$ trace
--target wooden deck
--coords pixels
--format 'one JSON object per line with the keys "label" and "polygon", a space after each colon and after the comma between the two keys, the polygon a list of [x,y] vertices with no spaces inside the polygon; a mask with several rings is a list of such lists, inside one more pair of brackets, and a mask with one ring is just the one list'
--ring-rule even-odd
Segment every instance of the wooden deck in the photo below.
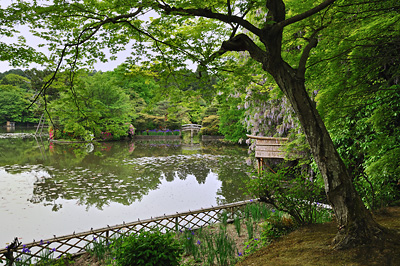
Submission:
{"label": "wooden deck", "polygon": [[255,153],[256,151],[255,157],[258,158],[279,158],[283,159],[284,157],[284,153],[280,149],[284,143],[289,139],[287,138],[265,137],[249,135],[246,135],[248,138],[257,140],[256,141],[256,146]]}
{"label": "wooden deck", "polygon": [[281,148],[288,140],[288,138],[266,137],[260,136],[246,135],[248,138],[257,140],[256,141],[255,156],[257,160],[258,164],[258,170],[261,172],[266,164],[270,170],[273,171],[266,163],[264,159],[285,159],[285,152],[282,151]]}

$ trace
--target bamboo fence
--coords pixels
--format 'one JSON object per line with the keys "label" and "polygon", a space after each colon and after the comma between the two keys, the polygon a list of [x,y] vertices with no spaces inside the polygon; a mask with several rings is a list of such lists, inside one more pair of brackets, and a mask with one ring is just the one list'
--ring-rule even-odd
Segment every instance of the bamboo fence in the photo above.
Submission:
{"label": "bamboo fence", "polygon": [[[233,219],[234,213],[244,206],[255,201],[251,200],[247,200],[234,203],[222,205],[214,207],[179,213],[152,218],[123,224],[96,229],[92,229],[89,231],[62,236],[44,240],[36,241],[22,245],[12,251],[15,259],[23,259],[24,261],[28,258],[40,260],[46,254],[52,254],[52,258],[58,258],[65,255],[72,254],[79,254],[85,252],[88,247],[100,239],[107,241],[120,236],[139,232],[141,230],[149,230],[153,228],[157,228],[163,231],[175,231],[184,230],[189,228],[193,229],[221,222],[224,211]],[[6,259],[7,248],[0,250],[0,261]]]}

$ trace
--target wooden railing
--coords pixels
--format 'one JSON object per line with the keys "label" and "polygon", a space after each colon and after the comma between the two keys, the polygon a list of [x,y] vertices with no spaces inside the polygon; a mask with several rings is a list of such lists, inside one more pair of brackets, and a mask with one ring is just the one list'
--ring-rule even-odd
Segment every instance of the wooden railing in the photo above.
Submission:
{"label": "wooden railing", "polygon": [[[220,222],[222,221],[222,213],[227,212],[229,217],[233,219],[234,213],[246,205],[256,201],[251,200],[249,201],[243,201],[209,208],[163,216],[144,220],[139,220],[134,222],[113,226],[109,226],[84,232],[67,235],[44,240],[36,241],[22,245],[12,251],[15,259],[26,259],[26,257],[39,260],[46,253],[52,253],[53,259],[68,254],[78,254],[86,251],[86,248],[96,241],[100,239],[106,240],[115,238],[122,235],[137,233],[141,230],[148,230],[155,227],[163,231],[177,231],[192,228],[198,228]],[[0,249],[0,258],[5,262],[7,249]]]}
{"label": "wooden railing", "polygon": [[184,126],[183,124],[181,130],[183,131],[187,131],[192,130],[199,131],[202,127],[201,125],[195,124],[185,124]]}
{"label": "wooden railing", "polygon": [[191,133],[191,138],[193,141],[194,133],[195,132],[199,132],[201,130],[202,126],[197,124],[184,124],[186,125],[182,125],[181,131],[190,131]]}

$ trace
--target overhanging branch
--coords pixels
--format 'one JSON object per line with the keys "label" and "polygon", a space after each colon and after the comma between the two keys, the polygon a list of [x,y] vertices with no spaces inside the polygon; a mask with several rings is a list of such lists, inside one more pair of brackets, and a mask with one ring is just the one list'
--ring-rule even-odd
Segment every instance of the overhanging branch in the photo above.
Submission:
{"label": "overhanging branch", "polygon": [[307,18],[319,12],[324,9],[336,1],[334,0],[326,0],[319,5],[305,12],[294,16],[278,23],[275,25],[278,27],[284,28],[284,27],[302,20]]}
{"label": "overhanging branch", "polygon": [[158,7],[162,10],[167,14],[172,14],[170,13],[186,16],[193,16],[209,18],[218,20],[229,24],[234,23],[238,24],[244,28],[248,30],[258,36],[261,34],[261,30],[242,17],[234,15],[229,15],[218,13],[213,12],[209,9],[200,8],[198,9],[189,9],[172,7],[167,4],[163,3],[163,4],[159,3]]}

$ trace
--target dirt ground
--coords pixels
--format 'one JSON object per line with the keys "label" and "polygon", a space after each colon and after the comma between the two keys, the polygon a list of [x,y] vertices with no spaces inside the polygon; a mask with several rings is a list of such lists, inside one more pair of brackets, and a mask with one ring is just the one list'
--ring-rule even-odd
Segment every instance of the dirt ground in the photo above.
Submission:
{"label": "dirt ground", "polygon": [[345,250],[333,250],[331,244],[337,230],[334,222],[323,224],[315,224],[303,227],[287,235],[267,246],[248,256],[236,264],[236,266],[243,266],[252,265],[256,266],[265,265],[282,266],[280,265],[301,266],[335,265],[360,266],[368,265],[391,266],[400,266],[400,207],[389,207],[381,210],[374,214],[376,221],[385,227],[393,230],[392,238],[384,242],[372,242],[369,244],[361,247]]}

